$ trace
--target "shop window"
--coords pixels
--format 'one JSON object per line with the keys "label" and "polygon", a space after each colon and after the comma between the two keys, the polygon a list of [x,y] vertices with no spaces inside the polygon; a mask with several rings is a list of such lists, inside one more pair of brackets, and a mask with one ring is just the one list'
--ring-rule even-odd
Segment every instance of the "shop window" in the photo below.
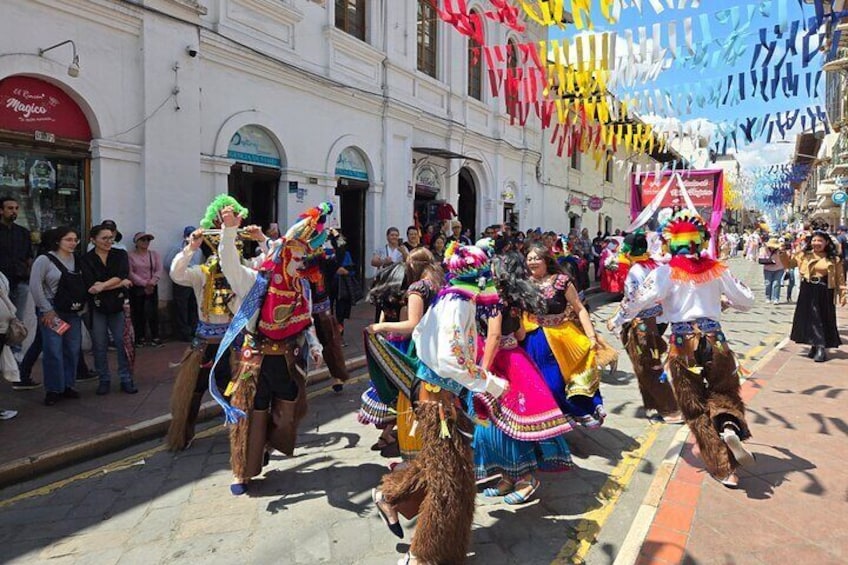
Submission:
{"label": "shop window", "polygon": [[434,6],[429,0],[418,0],[417,33],[417,69],[422,72],[434,78],[437,78],[437,25],[438,21]]}
{"label": "shop window", "polygon": [[468,91],[467,93],[469,97],[482,101],[483,79],[483,58],[482,47],[474,38],[469,38],[467,43],[468,45],[468,67],[467,71]]}
{"label": "shop window", "polygon": [[363,41],[366,41],[366,0],[335,0],[335,27]]}
{"label": "shop window", "polygon": [[20,210],[17,222],[32,232],[34,242],[38,243],[42,232],[50,228],[66,225],[82,230],[83,222],[85,159],[58,157],[36,151],[19,151],[0,148],[0,195],[13,197],[20,203]]}

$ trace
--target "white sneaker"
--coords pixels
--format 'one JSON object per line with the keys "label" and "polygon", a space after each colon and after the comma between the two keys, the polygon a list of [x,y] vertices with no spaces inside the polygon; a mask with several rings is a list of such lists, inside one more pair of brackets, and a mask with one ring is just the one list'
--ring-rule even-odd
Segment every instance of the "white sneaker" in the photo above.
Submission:
{"label": "white sneaker", "polygon": [[17,411],[13,410],[0,410],[0,420],[8,420],[14,418],[18,413]]}
{"label": "white sneaker", "polygon": [[721,438],[730,450],[737,462],[744,467],[752,467],[755,463],[755,459],[752,453],[745,448],[741,440],[735,431],[730,428],[725,428],[721,435]]}

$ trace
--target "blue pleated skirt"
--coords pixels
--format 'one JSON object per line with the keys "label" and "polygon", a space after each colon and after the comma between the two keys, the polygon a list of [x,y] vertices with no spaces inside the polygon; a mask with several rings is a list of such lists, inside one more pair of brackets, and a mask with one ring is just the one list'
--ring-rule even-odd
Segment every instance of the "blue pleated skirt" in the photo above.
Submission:
{"label": "blue pleated skirt", "polygon": [[549,345],[543,330],[539,328],[528,333],[523,344],[525,351],[538,367],[546,383],[562,411],[584,426],[597,427],[600,423],[596,416],[599,412],[603,414],[603,400],[599,389],[591,396],[577,395],[567,396],[565,379],[561,373],[559,365]]}

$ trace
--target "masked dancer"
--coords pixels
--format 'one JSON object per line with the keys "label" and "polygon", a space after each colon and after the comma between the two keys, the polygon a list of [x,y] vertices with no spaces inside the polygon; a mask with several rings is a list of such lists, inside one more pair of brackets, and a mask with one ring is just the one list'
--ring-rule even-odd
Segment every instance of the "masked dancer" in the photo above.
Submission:
{"label": "masked dancer", "polygon": [[[230,398],[229,404],[210,381],[210,391],[224,409],[227,422],[232,425],[230,432],[231,462],[234,478],[230,488],[234,495],[245,494],[250,478],[257,476],[269,459],[269,447],[288,455],[293,455],[298,425],[306,414],[307,404],[305,385],[307,354],[315,364],[320,363],[323,352],[312,325],[312,306],[309,282],[299,276],[304,257],[322,246],[326,237],[324,226],[329,205],[321,205],[304,213],[282,238],[272,242],[257,271],[241,264],[235,241],[241,219],[230,206],[221,211],[223,229],[219,251],[222,269],[233,290],[243,301],[224,337],[220,348],[227,346],[244,331],[237,369],[224,394]],[[219,348],[215,363],[223,356]]]}
{"label": "masked dancer", "polygon": [[420,511],[410,550],[400,563],[464,563],[470,540],[476,490],[470,444],[471,425],[461,408],[459,397],[466,390],[491,393],[495,398],[501,397],[507,382],[477,365],[477,319],[495,316],[498,306],[498,295],[491,278],[487,254],[481,249],[452,242],[447,251],[445,262],[448,272],[447,286],[441,290],[435,304],[429,309],[413,332],[413,340],[420,361],[418,373],[416,416],[422,441],[421,453],[405,468],[384,476],[380,489],[372,493],[380,514],[393,533],[399,537],[404,535],[397,517],[401,507],[415,501]]}
{"label": "masked dancer", "polygon": [[[222,195],[213,200],[200,224],[201,228],[192,233],[185,248],[174,257],[170,270],[172,280],[176,283],[193,289],[197,301],[198,319],[195,336],[180,362],[171,397],[171,421],[166,437],[166,444],[171,451],[179,451],[189,447],[194,437],[196,423],[203,396],[208,388],[209,373],[222,338],[240,304],[238,297],[233,293],[222,271],[217,253],[218,244],[220,240],[220,210],[229,205],[245,218],[248,212],[233,197]],[[230,361],[230,351],[226,351],[216,369],[214,379],[218,387],[224,389],[231,378]],[[203,264],[192,266],[192,259],[199,251],[207,257]]]}
{"label": "masked dancer", "polygon": [[[612,330],[616,327],[622,327],[621,340],[631,361],[635,373],[645,410],[655,410],[663,420],[669,423],[679,423],[683,421],[676,402],[671,384],[665,375],[664,366],[664,358],[667,351],[667,345],[662,337],[669,324],[657,322],[662,313],[662,306],[657,303],[638,313],[630,322],[622,323],[623,313],[621,307],[617,312],[615,317],[608,321],[608,329]],[[647,277],[659,264],[648,254],[648,242],[644,232],[638,231],[626,236],[622,250],[631,264],[624,286],[624,303],[631,302]]]}
{"label": "masked dancer", "polygon": [[737,466],[753,464],[754,458],[741,442],[751,437],[745,417],[745,408],[741,398],[738,365],[722,331],[720,320],[723,306],[745,311],[755,303],[752,292],[732,275],[724,264],[700,253],[709,241],[709,233],[701,217],[688,210],[675,215],[663,228],[663,236],[672,256],[670,263],[659,266],[648,275],[632,300],[622,303],[622,314],[616,321],[625,322],[634,320],[640,312],[659,304],[672,327],[668,366],[677,401],[685,419],[696,439],[706,468],[713,477],[729,488],[738,487]]}

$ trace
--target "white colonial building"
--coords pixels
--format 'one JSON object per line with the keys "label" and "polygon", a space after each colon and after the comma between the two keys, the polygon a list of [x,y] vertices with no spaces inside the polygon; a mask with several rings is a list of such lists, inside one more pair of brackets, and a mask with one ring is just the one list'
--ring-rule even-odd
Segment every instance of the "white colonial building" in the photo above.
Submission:
{"label": "white colonial building", "polygon": [[[214,195],[228,192],[245,201],[255,222],[288,224],[306,207],[330,198],[338,205],[338,219],[361,263],[366,263],[390,224],[404,230],[417,212],[422,224],[453,208],[466,226],[478,233],[487,225],[513,219],[523,226],[546,223],[529,215],[540,186],[536,176],[546,141],[532,118],[526,127],[511,126],[503,100],[491,95],[481,58],[470,58],[468,40],[438,19],[427,1],[359,0],[4,0],[0,36],[0,191],[20,198],[24,212],[20,220],[38,236],[42,230],[64,222],[86,227],[105,218],[115,219],[124,235],[147,229],[158,237],[153,245],[163,249],[179,239],[183,225],[195,224]],[[486,19],[487,43],[525,42],[544,38],[545,29],[530,27],[522,37]],[[471,9],[483,10],[483,2],[470,1]]]}

